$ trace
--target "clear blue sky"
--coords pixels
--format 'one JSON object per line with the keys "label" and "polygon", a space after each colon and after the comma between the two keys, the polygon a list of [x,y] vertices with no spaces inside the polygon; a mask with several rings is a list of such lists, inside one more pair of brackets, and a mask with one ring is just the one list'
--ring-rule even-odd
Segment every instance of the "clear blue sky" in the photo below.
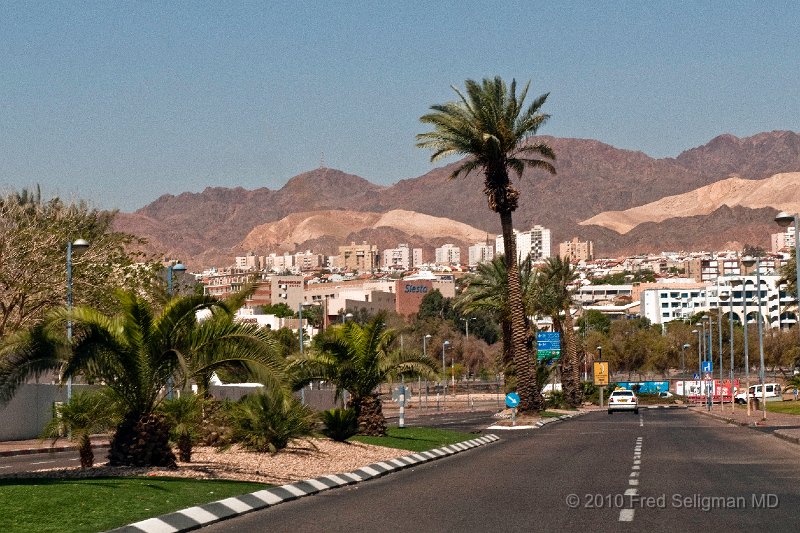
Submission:
{"label": "clear blue sky", "polygon": [[200,191],[209,186],[278,189],[292,176],[325,164],[385,185],[431,170],[428,152],[415,148],[414,134],[427,130],[417,119],[433,104],[454,99],[450,85],[494,75],[532,82],[532,95],[551,92],[545,110],[553,116],[539,133],[567,137],[594,138],[621,148],[640,150],[654,157],[671,157],[725,132],[743,136],[777,129],[800,130],[800,8],[796,2],[643,2],[359,1],[70,2],[4,2],[0,12],[0,183],[3,192],[41,184],[46,196],[88,200],[95,207],[134,211],[166,193]]}

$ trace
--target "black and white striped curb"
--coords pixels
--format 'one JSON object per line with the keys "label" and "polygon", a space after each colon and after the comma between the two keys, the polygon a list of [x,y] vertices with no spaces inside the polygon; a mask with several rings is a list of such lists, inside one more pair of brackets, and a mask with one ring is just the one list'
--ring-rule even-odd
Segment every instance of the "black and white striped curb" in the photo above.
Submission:
{"label": "black and white striped curb", "polygon": [[573,418],[587,414],[588,411],[581,411],[583,412],[570,413],[558,416],[559,417],[552,417],[544,418],[531,425],[516,425],[512,426],[496,425],[489,426],[487,430],[510,430],[533,429],[537,429],[547,424],[559,421],[561,421]]}
{"label": "black and white striped curb", "polygon": [[235,516],[276,505],[280,503],[327,490],[379,477],[389,473],[452,455],[500,440],[498,436],[490,434],[485,436],[439,448],[372,464],[348,473],[324,476],[217,501],[134,523],[112,530],[113,532],[136,533],[172,533],[193,530]]}

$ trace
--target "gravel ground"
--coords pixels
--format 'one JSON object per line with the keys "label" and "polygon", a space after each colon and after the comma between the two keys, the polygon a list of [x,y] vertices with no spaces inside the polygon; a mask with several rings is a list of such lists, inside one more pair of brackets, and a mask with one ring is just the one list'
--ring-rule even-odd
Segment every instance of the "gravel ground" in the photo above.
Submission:
{"label": "gravel ground", "polygon": [[[152,468],[111,467],[99,460],[93,468],[83,470],[79,468],[43,470],[7,477],[78,478],[110,476],[161,476],[206,479],[226,479],[252,481],[280,485],[330,474],[345,473],[369,464],[409,454],[408,451],[358,443],[339,443],[325,439],[311,439],[293,442],[286,449],[275,454],[248,452],[235,446],[223,452],[211,447],[198,447],[194,449],[191,463],[179,463],[178,469]],[[95,459],[102,459],[99,452]]]}

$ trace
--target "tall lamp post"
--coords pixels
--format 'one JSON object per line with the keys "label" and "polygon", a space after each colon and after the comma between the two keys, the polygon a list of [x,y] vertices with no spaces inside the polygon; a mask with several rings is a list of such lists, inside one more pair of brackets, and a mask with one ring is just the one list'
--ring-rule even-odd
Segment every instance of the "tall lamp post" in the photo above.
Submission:
{"label": "tall lamp post", "polygon": [[[88,248],[89,242],[84,239],[80,238],[72,242],[68,240],[66,251],[66,270],[67,310],[70,315],[73,307],[73,298],[72,287],[73,283],[72,268],[72,259],[73,251],[78,252]],[[67,321],[67,339],[71,350],[72,330],[72,322],[71,315]],[[67,381],[67,401],[69,402],[72,397],[72,379],[70,375]]]}
{"label": "tall lamp post", "polygon": [[[698,372],[702,371],[701,355],[702,351],[701,342],[701,331],[697,329],[693,329],[692,333],[697,335],[698,349]],[[698,383],[701,376],[699,372],[697,375],[698,379]],[[699,390],[698,393],[699,396]]]}
{"label": "tall lamp post", "polygon": [[[179,261],[175,264],[170,263],[167,268],[167,288],[168,298],[171,299],[173,295],[173,278],[176,273],[181,273],[186,271],[186,267]],[[174,379],[171,374],[167,382],[167,393],[166,395],[168,400],[172,400],[174,395]]]}
{"label": "tall lamp post", "polygon": [[[723,388],[723,350],[722,327],[722,303],[729,300],[730,296],[727,291],[718,291],[718,298],[719,302],[717,307],[718,321],[719,345],[719,360],[720,392],[721,409],[724,405],[724,395],[722,394]],[[731,400],[733,403],[733,398],[731,394]]]}
{"label": "tall lamp post", "polygon": [[445,355],[445,351],[450,344],[450,340],[444,340],[442,347],[442,384],[443,386],[442,391],[443,397],[447,397],[445,393],[447,384],[446,376]]}
{"label": "tall lamp post", "polygon": [[167,268],[167,291],[170,298],[173,296],[173,278],[176,274],[185,272],[187,270],[185,265],[184,265],[179,261],[175,264],[170,264]]}
{"label": "tall lamp post", "polygon": [[685,374],[686,367],[685,366],[685,350],[690,347],[690,344],[686,343],[682,345],[681,352],[681,366],[682,374]]}
{"label": "tall lamp post", "polygon": [[759,355],[760,359],[759,374],[760,385],[762,394],[761,402],[762,406],[763,419],[767,419],[766,408],[766,390],[765,381],[764,358],[763,331],[762,305],[760,271],[760,258],[747,257],[742,260],[743,264],[748,267],[755,265],[756,273],[757,307],[758,305],[757,320],[759,340]]}
{"label": "tall lamp post", "polygon": [[798,332],[799,339],[800,337],[800,243],[799,234],[800,218],[797,213],[791,214],[785,212],[781,212],[775,217],[775,221],[782,227],[786,228],[793,223],[794,227],[794,244],[795,248],[796,276],[795,280],[797,301],[797,308],[795,316],[795,328]]}

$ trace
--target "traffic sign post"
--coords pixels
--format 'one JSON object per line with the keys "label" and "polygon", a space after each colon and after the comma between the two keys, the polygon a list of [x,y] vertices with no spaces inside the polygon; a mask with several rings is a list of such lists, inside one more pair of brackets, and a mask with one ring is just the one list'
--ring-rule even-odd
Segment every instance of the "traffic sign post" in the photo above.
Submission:
{"label": "traffic sign post", "polygon": [[603,408],[603,399],[605,387],[609,384],[609,365],[608,361],[595,361],[593,364],[593,380],[595,385],[600,387],[600,407]]}
{"label": "traffic sign post", "polygon": [[505,402],[507,406],[512,409],[512,426],[515,426],[516,411],[518,406],[520,402],[520,397],[518,393],[514,392],[511,392],[506,395]]}

